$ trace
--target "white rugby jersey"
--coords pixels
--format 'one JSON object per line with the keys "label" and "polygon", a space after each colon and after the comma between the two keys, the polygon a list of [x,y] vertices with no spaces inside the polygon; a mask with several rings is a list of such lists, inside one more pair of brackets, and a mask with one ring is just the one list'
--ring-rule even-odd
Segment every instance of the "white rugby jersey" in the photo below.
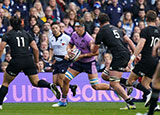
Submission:
{"label": "white rugby jersey", "polygon": [[[71,38],[69,37],[71,36],[66,35],[68,34],[62,33],[57,39],[55,36],[51,36],[53,37],[49,40],[49,47],[53,49],[53,51],[54,55],[58,55],[65,56],[67,53],[67,47],[69,43]],[[58,61],[61,61],[61,59],[56,57],[54,58]]]}

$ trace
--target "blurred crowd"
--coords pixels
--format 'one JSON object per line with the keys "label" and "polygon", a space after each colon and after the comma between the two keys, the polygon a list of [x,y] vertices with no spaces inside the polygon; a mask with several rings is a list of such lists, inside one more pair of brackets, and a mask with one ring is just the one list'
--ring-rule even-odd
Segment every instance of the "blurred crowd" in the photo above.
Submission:
{"label": "blurred crowd", "polygon": [[[74,25],[76,20],[82,18],[85,23],[85,28],[88,33],[95,39],[98,32],[100,28],[100,23],[99,25],[98,18],[99,14],[103,13],[107,13],[109,15],[111,24],[121,28],[134,43],[137,44],[140,38],[140,33],[143,28],[147,26],[145,15],[148,10],[153,9],[157,14],[157,18],[156,23],[158,27],[160,24],[159,20],[160,14],[160,0],[0,0],[0,40],[4,34],[12,29],[10,25],[9,19],[15,15],[21,18],[22,22],[22,26],[26,31],[30,33],[36,42],[38,46],[40,52],[39,57],[40,55],[40,61],[39,63],[41,68],[41,72],[51,72],[54,65],[54,58],[50,56],[50,39],[53,35],[50,25],[54,22],[58,22],[62,33],[66,33],[69,37],[74,31]],[[99,54],[97,57],[97,69],[100,73],[106,67],[108,67],[112,59],[112,56],[108,50],[102,44],[99,50]],[[1,71],[3,72],[7,66],[9,61],[11,60],[10,49],[8,45],[4,51],[3,55],[1,58]]]}

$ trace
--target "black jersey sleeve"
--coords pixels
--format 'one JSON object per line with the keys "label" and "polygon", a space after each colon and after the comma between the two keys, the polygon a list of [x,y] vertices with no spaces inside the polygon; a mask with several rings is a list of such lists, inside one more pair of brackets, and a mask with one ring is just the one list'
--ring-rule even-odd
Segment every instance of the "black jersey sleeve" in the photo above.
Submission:
{"label": "black jersey sleeve", "polygon": [[144,29],[142,29],[140,34],[140,38],[148,39],[147,38],[148,34],[146,33],[148,33],[146,28]]}
{"label": "black jersey sleeve", "polygon": [[103,39],[102,34],[103,36],[102,31],[103,30],[100,30],[97,35],[96,37],[95,44],[100,45]]}
{"label": "black jersey sleeve", "polygon": [[29,33],[27,34],[29,39],[29,42],[30,44],[33,40],[33,38]]}
{"label": "black jersey sleeve", "polygon": [[10,38],[8,33],[5,33],[2,37],[2,42],[4,42],[8,43],[8,39]]}

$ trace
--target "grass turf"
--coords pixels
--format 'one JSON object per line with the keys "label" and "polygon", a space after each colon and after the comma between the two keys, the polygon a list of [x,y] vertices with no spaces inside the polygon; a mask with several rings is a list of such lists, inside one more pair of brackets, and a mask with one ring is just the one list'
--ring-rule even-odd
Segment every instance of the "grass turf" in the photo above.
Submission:
{"label": "grass turf", "polygon": [[[144,107],[144,103],[136,103],[137,109],[135,110],[120,110],[118,109],[125,106],[125,103],[111,102],[101,102],[97,103],[91,102],[86,102],[84,103],[69,103],[67,107],[53,108],[50,106],[54,103],[4,103],[3,108],[3,110],[0,110],[0,115],[136,115],[137,112],[145,113],[147,110],[148,109]],[[156,112],[155,115],[160,115],[160,112]]]}

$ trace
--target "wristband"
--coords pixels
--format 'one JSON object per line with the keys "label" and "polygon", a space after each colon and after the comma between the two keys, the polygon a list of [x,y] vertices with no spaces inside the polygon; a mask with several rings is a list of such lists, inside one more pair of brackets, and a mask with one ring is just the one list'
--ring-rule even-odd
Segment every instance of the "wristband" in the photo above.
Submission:
{"label": "wristband", "polygon": [[130,59],[133,60],[137,57],[133,54]]}

